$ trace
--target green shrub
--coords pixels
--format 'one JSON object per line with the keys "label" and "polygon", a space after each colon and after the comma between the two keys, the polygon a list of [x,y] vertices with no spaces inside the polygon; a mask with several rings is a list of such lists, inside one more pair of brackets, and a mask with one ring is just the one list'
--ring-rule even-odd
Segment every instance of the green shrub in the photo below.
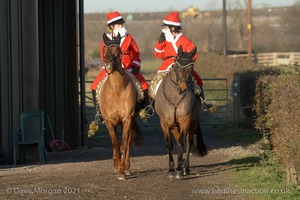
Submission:
{"label": "green shrub", "polygon": [[299,95],[300,97],[300,88],[299,65],[294,65],[292,66],[288,66],[282,67],[279,75],[273,76],[264,76],[260,77],[256,85],[255,108],[257,119],[255,124],[258,129],[264,134],[265,138],[269,145],[270,149],[274,150],[280,162],[281,169],[287,173],[287,184],[294,184],[299,182],[300,162],[300,118],[298,109],[300,106]]}

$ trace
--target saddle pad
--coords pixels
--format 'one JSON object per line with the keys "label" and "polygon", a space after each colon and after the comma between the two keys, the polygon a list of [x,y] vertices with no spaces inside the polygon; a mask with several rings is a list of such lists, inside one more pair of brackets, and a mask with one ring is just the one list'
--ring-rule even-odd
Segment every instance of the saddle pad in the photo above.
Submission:
{"label": "saddle pad", "polygon": [[[137,100],[138,102],[142,102],[144,98],[144,93],[142,87],[140,83],[134,75],[126,70],[125,69],[125,73],[127,73],[132,80],[135,86],[137,94]],[[97,86],[96,95],[97,101],[99,101],[99,97],[101,92],[102,85],[104,84],[108,77],[107,73],[104,78],[99,82]]]}

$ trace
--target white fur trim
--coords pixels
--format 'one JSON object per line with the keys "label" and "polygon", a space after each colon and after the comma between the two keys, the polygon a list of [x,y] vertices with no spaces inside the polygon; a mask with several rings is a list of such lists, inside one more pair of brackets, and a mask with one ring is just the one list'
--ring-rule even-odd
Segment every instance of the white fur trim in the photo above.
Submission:
{"label": "white fur trim", "polygon": [[155,51],[159,53],[161,53],[165,51],[163,50],[159,50],[156,48],[155,47]]}
{"label": "white fur trim", "polygon": [[158,73],[163,72],[168,72],[172,67],[174,63],[172,63],[164,70],[159,70],[157,71]]}
{"label": "white fur trim", "polygon": [[163,23],[168,25],[181,26],[181,23],[180,22],[176,22],[165,20],[164,19]]}
{"label": "white fur trim", "polygon": [[172,45],[176,53],[178,53],[178,48],[177,48],[175,40],[173,42],[172,40]]}
{"label": "white fur trim", "polygon": [[134,64],[138,66],[141,66],[141,63],[137,61],[133,61]]}
{"label": "white fur trim", "polygon": [[117,16],[119,17],[112,18],[111,20],[107,21],[107,24],[109,24],[113,22],[123,18],[122,16]]}

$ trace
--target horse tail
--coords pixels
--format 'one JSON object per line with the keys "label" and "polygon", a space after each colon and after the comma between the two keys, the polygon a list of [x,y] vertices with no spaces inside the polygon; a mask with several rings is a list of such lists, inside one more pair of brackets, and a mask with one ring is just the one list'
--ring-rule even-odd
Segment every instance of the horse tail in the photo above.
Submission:
{"label": "horse tail", "polygon": [[198,123],[197,121],[197,125],[196,134],[194,136],[193,144],[192,148],[191,152],[192,150],[193,155],[195,155],[199,157],[200,156],[202,157],[208,154],[206,145],[205,144],[203,139],[202,132],[200,125],[199,121]]}
{"label": "horse tail", "polygon": [[133,122],[133,126],[132,130],[133,134],[133,139],[135,146],[140,147],[143,142],[144,138],[144,136],[135,119]]}

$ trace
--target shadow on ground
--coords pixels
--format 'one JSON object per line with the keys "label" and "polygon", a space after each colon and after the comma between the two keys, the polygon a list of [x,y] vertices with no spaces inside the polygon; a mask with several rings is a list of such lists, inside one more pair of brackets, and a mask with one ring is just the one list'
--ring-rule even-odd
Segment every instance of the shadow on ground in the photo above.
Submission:
{"label": "shadow on ground", "polygon": [[[76,149],[62,152],[47,152],[47,156],[48,164],[66,163],[73,162],[83,162],[103,160],[112,159],[112,146],[110,138],[107,130],[105,125],[101,125],[97,133],[93,138],[89,138],[86,147],[80,149]],[[164,138],[159,122],[159,118],[155,115],[148,123],[144,123],[139,120],[138,121],[139,126],[144,134],[144,142],[141,147],[137,148],[132,145],[132,147],[130,151],[131,157],[150,156],[167,155]],[[203,125],[202,130],[204,139],[208,149],[209,150],[219,149],[237,146],[240,146],[241,144],[233,142],[224,141],[219,139],[215,134],[210,132],[210,129],[204,126]],[[36,164],[37,160],[33,160],[26,165]],[[4,167],[16,167],[11,165],[1,165]],[[176,146],[174,141],[174,153],[176,153]],[[118,132],[120,139],[120,129]],[[231,163],[229,163],[222,163],[227,165]],[[218,126],[224,126],[223,124]],[[243,144],[245,146],[249,144]]]}

